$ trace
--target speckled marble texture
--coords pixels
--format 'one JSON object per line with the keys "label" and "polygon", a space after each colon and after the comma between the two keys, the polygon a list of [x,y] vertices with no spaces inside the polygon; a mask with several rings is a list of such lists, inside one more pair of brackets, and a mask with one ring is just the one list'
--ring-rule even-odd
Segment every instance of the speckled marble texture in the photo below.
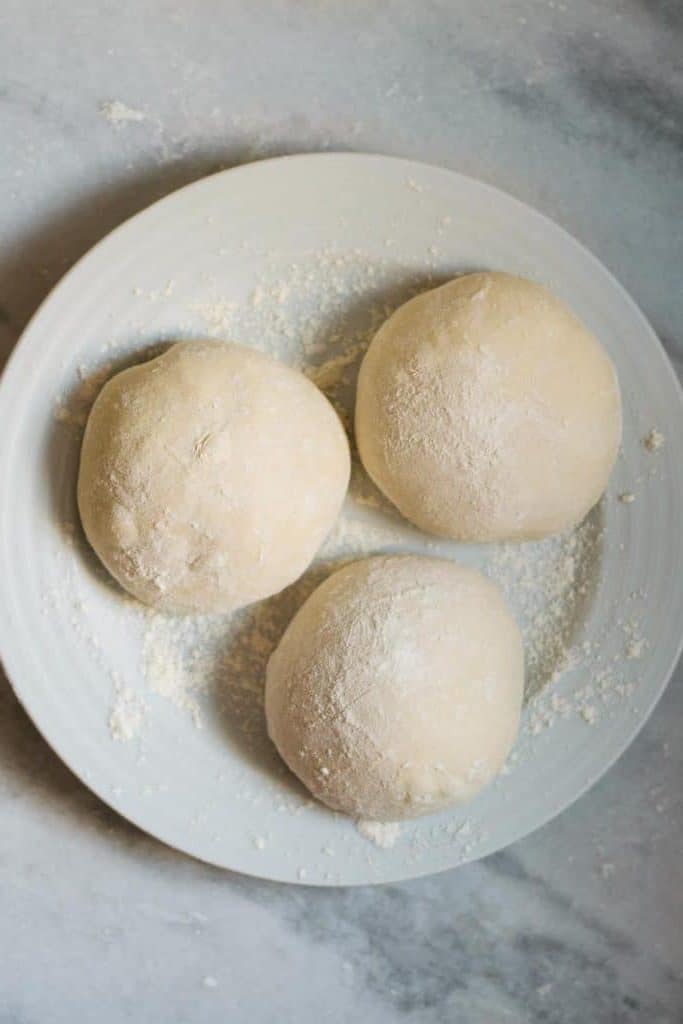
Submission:
{"label": "speckled marble texture", "polygon": [[[267,155],[322,149],[378,150],[443,164],[498,185],[548,213],[593,249],[634,295],[683,370],[681,267],[683,211],[683,5],[677,0],[533,0],[473,3],[468,0],[262,0],[137,1],[3,0],[0,11],[0,355],[3,360],[41,299],[69,266],[108,230],[156,198],[215,169]],[[246,1022],[465,1024],[678,1024],[683,1018],[683,808],[681,804],[683,677],[680,671],[639,739],[595,789],[544,830],[491,859],[432,879],[375,889],[323,892],[260,883],[213,870],[164,848],[120,820],[77,783],[36,734],[5,681],[0,679],[0,1018],[2,1024]],[[145,120],[111,123],[100,107],[116,99],[145,114]]]}

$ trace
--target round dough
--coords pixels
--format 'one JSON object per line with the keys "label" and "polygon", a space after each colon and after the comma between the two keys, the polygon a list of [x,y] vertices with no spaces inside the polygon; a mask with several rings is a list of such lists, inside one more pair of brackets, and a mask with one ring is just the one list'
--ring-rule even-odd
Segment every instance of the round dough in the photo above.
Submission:
{"label": "round dough", "polygon": [[334,809],[363,818],[391,820],[422,815],[471,798],[498,773],[517,733],[523,690],[523,651],[520,633],[498,589],[478,572],[444,560],[411,556],[380,556],[356,562],[336,572],[313,593],[292,621],[267,665],[266,712],[269,734],[287,765],[318,799]]}
{"label": "round dough", "polygon": [[78,486],[78,505],[86,536],[103,563],[126,590],[145,603],[173,612],[226,612],[274,594],[295,580],[306,569],[336,518],[348,484],[350,465],[348,441],[335,411],[319,390],[300,373],[251,349],[221,342],[178,343],[157,358],[119,373],[104,386],[91,411],[83,438]]}
{"label": "round dough", "polygon": [[356,410],[357,443],[364,466],[376,484],[409,520],[428,532],[465,541],[519,540],[538,538],[566,530],[582,519],[604,492],[621,438],[621,400],[616,373],[604,349],[563,304],[538,284],[505,273],[478,273],[464,276],[412,299],[388,318],[371,343],[360,370]]}

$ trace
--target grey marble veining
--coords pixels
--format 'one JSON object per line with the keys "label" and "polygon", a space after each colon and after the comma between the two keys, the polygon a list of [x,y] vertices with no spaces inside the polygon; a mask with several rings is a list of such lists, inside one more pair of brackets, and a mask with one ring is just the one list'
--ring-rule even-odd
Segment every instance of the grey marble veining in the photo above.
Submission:
{"label": "grey marble veining", "polygon": [[[4,359],[38,303],[67,268],[110,228],[162,195],[215,169],[267,155],[317,149],[348,149],[396,153],[450,166],[496,184],[548,213],[588,245],[625,284],[659,331],[679,369],[683,369],[681,258],[683,254],[683,6],[676,0],[518,0],[514,3],[298,0],[140,1],[134,5],[60,0],[4,0],[0,8],[0,358]],[[211,869],[166,849],[116,817],[75,780],[39,738],[3,679],[0,684],[0,1024],[61,1024],[78,1019],[111,1022],[407,1022],[411,1024],[587,1024],[676,1024],[683,1019],[683,810],[681,806],[683,678],[680,670],[638,740],[596,787],[550,826],[486,861],[433,878],[375,889],[315,891],[256,882]],[[99,109],[113,99],[145,112],[146,121],[112,124]]]}

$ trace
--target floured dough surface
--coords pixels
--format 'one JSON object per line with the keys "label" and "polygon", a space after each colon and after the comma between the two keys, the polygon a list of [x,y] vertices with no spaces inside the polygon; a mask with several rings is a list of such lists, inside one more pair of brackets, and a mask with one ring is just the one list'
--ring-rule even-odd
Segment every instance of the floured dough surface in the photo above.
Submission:
{"label": "floured dough surface", "polygon": [[269,734],[288,766],[318,799],[334,809],[365,819],[392,820],[430,813],[471,798],[497,775],[517,733],[523,690],[523,654],[520,633],[497,587],[476,571],[445,560],[401,555],[375,557],[356,562],[334,573],[309,598],[292,621],[268,663],[265,707]]}
{"label": "floured dough surface", "polygon": [[523,540],[561,532],[578,523],[603,494],[621,439],[621,402],[616,372],[600,343],[557,298],[533,282],[505,273],[469,274],[416,297],[401,307],[383,325],[371,343],[360,370],[356,409],[356,436],[363,464],[377,485],[408,519],[427,532],[466,541]]}
{"label": "floured dough surface", "polygon": [[278,592],[304,572],[335,520],[347,487],[350,470],[348,442],[338,417],[324,395],[300,373],[247,347],[219,342],[179,342],[157,358],[119,373],[105,385],[91,409],[83,441],[78,484],[78,507],[88,540],[108,570],[134,597],[157,608],[180,612],[227,612]]}

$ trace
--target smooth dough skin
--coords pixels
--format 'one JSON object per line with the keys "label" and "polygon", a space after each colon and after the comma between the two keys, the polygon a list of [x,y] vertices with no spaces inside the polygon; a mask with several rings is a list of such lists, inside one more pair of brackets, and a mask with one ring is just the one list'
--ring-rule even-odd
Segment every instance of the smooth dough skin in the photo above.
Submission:
{"label": "smooth dough skin", "polygon": [[293,619],[267,665],[266,712],[269,734],[285,762],[317,799],[334,809],[362,818],[392,820],[426,814],[469,799],[493,779],[508,755],[517,733],[523,690],[523,649],[519,631],[498,589],[479,573],[449,561],[413,556],[382,556],[359,561],[337,571],[313,593]]}
{"label": "smooth dough skin", "polygon": [[105,566],[126,590],[145,603],[172,612],[227,612],[278,592],[303,573],[332,526],[346,491],[350,470],[349,444],[337,415],[325,397],[303,375],[249,348],[220,342],[178,343],[157,358],[119,373],[105,385],[91,409],[83,441],[78,482],[78,504],[86,537]]}
{"label": "smooth dough skin", "polygon": [[360,370],[355,419],[358,448],[368,474],[405,517],[425,531],[463,541],[525,540],[562,532],[579,522],[603,494],[620,445],[621,431],[621,400],[615,369],[598,341],[561,302],[539,285],[503,272],[469,274],[414,298],[389,317],[371,343]]}

